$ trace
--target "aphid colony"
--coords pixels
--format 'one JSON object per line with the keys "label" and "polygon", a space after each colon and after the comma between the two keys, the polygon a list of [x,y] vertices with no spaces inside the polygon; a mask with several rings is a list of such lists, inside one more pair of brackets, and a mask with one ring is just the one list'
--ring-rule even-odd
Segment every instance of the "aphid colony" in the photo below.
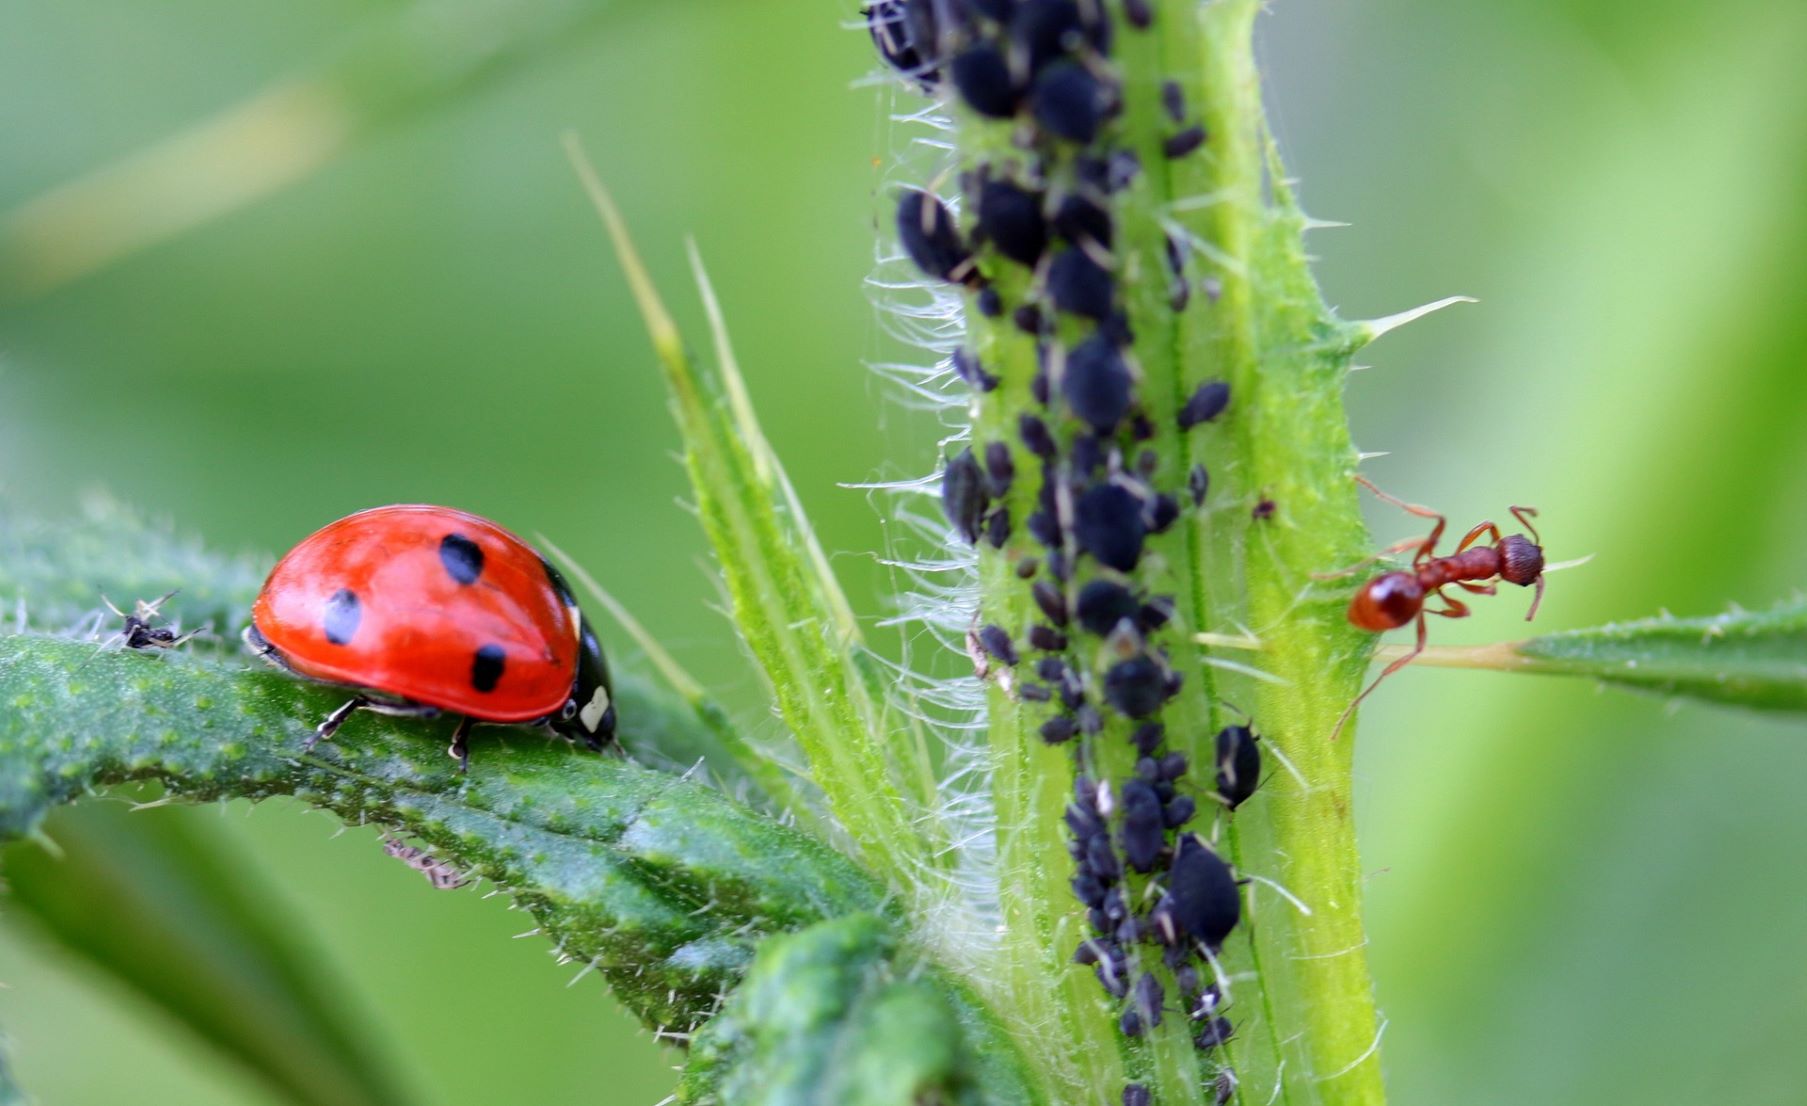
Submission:
{"label": "aphid colony", "polygon": [[[1185,682],[1161,640],[1176,612],[1173,597],[1151,593],[1144,563],[1152,543],[1205,501],[1211,479],[1200,462],[1167,488],[1160,444],[1184,455],[1183,439],[1225,415],[1233,397],[1225,381],[1200,381],[1161,427],[1142,405],[1132,323],[1120,278],[1126,256],[1113,209],[1144,173],[1141,157],[1113,142],[1125,92],[1110,58],[1115,36],[1151,25],[1148,3],[1095,0],[884,0],[866,9],[869,31],[883,59],[924,91],[945,96],[961,111],[1010,125],[1011,152],[960,173],[961,215],[929,191],[905,190],[898,199],[896,229],[903,251],[928,278],[964,287],[981,314],[1032,338],[1036,358],[1033,379],[1006,383],[969,350],[954,353],[951,370],[987,403],[1016,412],[1013,440],[982,440],[947,461],[941,490],[947,519],[962,540],[1009,556],[1039,615],[1028,626],[976,625],[968,643],[982,673],[1009,673],[1005,686],[1035,714],[1042,740],[1074,750],[1076,790],[1065,816],[1075,870],[1071,885],[1091,929],[1074,954],[1121,1005],[1120,1030],[1135,1038],[1175,1013],[1190,1020],[1197,1048],[1212,1051],[1232,1036],[1215,955],[1241,918],[1240,881],[1202,834],[1188,830],[1203,799],[1230,813],[1254,794],[1262,765],[1256,737],[1248,726],[1229,726],[1216,736],[1214,770],[1202,785],[1188,778],[1188,756],[1167,748],[1166,710]],[[1209,141],[1175,82],[1161,88],[1163,116],[1173,127],[1154,156],[1187,157]],[[1168,308],[1179,313],[1192,304],[1185,243],[1169,235],[1152,262]],[[1150,1102],[1148,1088],[1132,1082],[1124,1102]],[[1105,762],[1134,767],[1109,779],[1098,769]],[[1227,1099],[1235,1077],[1224,1067],[1217,1091]]]}

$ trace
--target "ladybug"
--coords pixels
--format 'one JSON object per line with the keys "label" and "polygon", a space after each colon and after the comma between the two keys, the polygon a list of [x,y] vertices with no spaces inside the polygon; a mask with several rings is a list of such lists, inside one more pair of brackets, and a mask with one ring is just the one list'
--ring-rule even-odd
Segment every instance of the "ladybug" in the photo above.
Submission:
{"label": "ladybug", "polygon": [[541,725],[599,751],[613,738],[617,720],[609,672],[601,647],[564,579],[546,559],[516,535],[479,516],[450,508],[424,505],[394,505],[364,510],[332,523],[297,544],[276,564],[256,598],[244,637],[250,649],[271,664],[308,679],[358,689],[355,696],[325,718],[306,745],[328,738],[359,708],[402,716],[462,715],[448,752],[468,771],[468,733],[475,722]]}

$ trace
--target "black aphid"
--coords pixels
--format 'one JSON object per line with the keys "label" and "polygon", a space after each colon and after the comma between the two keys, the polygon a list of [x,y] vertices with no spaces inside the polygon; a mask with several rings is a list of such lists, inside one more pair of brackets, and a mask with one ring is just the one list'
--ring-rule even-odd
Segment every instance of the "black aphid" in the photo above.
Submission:
{"label": "black aphid", "polygon": [[1161,99],[1163,107],[1171,120],[1176,123],[1183,122],[1185,117],[1185,96],[1183,88],[1177,80],[1167,80],[1161,86]]}
{"label": "black aphid", "polygon": [[1121,868],[1107,835],[1096,835],[1087,840],[1084,849],[1084,863],[1086,868],[1108,884],[1120,880],[1122,873]]}
{"label": "black aphid", "polygon": [[1032,538],[1041,544],[1050,548],[1058,546],[1061,542],[1061,533],[1054,514],[1047,510],[1038,510],[1030,515],[1026,522],[1026,528]]}
{"label": "black aphid", "polygon": [[1074,246],[1056,255],[1047,272],[1047,288],[1054,305],[1059,310],[1102,321],[1111,314],[1114,292],[1112,274],[1082,249]]}
{"label": "black aphid", "polygon": [[1054,625],[1064,627],[1069,621],[1068,607],[1063,591],[1046,581],[1039,581],[1032,588],[1032,597],[1041,611]]}
{"label": "black aphid", "polygon": [[1039,570],[1039,562],[1034,556],[1025,556],[1018,560],[1015,566],[1015,575],[1020,579],[1027,580],[1033,578]]}
{"label": "black aphid", "polygon": [[1203,126],[1194,124],[1167,138],[1163,144],[1163,152],[1168,159],[1175,159],[1183,157],[1195,151],[1203,145],[1207,137],[1207,133]]}
{"label": "black aphid", "polygon": [[1068,640],[1065,634],[1047,625],[1037,624],[1031,627],[1027,635],[1029,643],[1033,648],[1047,652],[1062,652],[1068,647]]}
{"label": "black aphid", "polygon": [[1147,1087],[1141,1084],[1128,1084],[1123,1089],[1121,1101],[1121,1106],[1152,1106],[1153,1099],[1151,1093]]}
{"label": "black aphid", "polygon": [[1053,220],[1055,229],[1069,241],[1075,244],[1089,243],[1108,251],[1114,245],[1114,230],[1109,212],[1102,206],[1075,192],[1067,196],[1057,208]]}
{"label": "black aphid", "polygon": [[1188,475],[1187,488],[1195,506],[1202,506],[1208,492],[1210,480],[1207,467],[1201,462],[1194,465]]}
{"label": "black aphid", "polygon": [[1021,52],[1030,72],[1038,72],[1046,65],[1080,45],[1084,31],[1079,6],[1074,0],[1021,0],[1009,23],[1009,37],[1014,48]]}
{"label": "black aphid", "polygon": [[[1133,397],[1133,381],[1127,364],[1118,348],[1101,334],[1095,334],[1076,345],[1067,355],[1061,382],[1062,392],[1073,413],[1100,435],[1112,436],[1128,411]],[[1079,471],[1089,471],[1089,465]]]}
{"label": "black aphid", "polygon": [[1141,607],[1137,617],[1138,626],[1146,633],[1151,633],[1165,625],[1172,618],[1174,606],[1172,596],[1156,596]]}
{"label": "black aphid", "polygon": [[966,0],[967,6],[979,14],[998,22],[1007,21],[1011,16],[1016,5],[1016,0]]}
{"label": "black aphid", "polygon": [[1047,702],[1052,700],[1052,690],[1045,685],[1026,681],[1018,685],[1018,693],[1023,700],[1035,702]]}
{"label": "black aphid", "polygon": [[979,631],[979,641],[986,652],[1006,665],[1013,666],[1019,663],[1018,653],[1007,632],[995,624],[988,624]]}
{"label": "black aphid", "polygon": [[1059,744],[1070,740],[1076,734],[1076,724],[1073,718],[1063,715],[1050,718],[1040,726],[1039,734],[1047,744]]}
{"label": "black aphid", "polygon": [[1136,981],[1133,987],[1133,994],[1135,1005],[1142,1013],[1148,1025],[1155,1026],[1162,1024],[1165,993],[1163,986],[1152,973],[1144,973]]}
{"label": "black aphid", "polygon": [[1188,430],[1202,423],[1214,420],[1227,408],[1230,400],[1230,385],[1224,381],[1210,381],[1200,385],[1186,402],[1179,414],[1178,421],[1181,430]]}
{"label": "black aphid", "polygon": [[1069,470],[1075,480],[1082,482],[1090,479],[1094,472],[1105,463],[1108,446],[1098,437],[1091,434],[1080,434],[1075,436],[1070,449],[1068,459]]}
{"label": "black aphid", "polygon": [[1240,891],[1230,867],[1194,834],[1186,834],[1179,839],[1167,880],[1167,892],[1155,909],[1154,918],[1157,930],[1169,944],[1176,944],[1188,940],[1198,941],[1213,949],[1218,948],[1234,929],[1241,916]]}
{"label": "black aphid", "polygon": [[903,0],[881,0],[865,9],[869,32],[880,56],[891,67],[922,84],[925,88],[930,87],[937,81],[939,76],[934,67],[911,44],[903,13]]}
{"label": "black aphid", "polygon": [[1119,1019],[1119,1031],[1123,1036],[1132,1038],[1141,1036],[1144,1031],[1144,1025],[1143,1020],[1138,1011],[1132,1008],[1124,1010]]}
{"label": "black aphid", "polygon": [[1277,512],[1277,503],[1272,499],[1264,496],[1251,510],[1251,520],[1258,522],[1265,522],[1271,520]]}
{"label": "black aphid", "polygon": [[1047,567],[1050,574],[1058,581],[1065,583],[1071,578],[1072,566],[1064,552],[1059,549],[1052,549],[1046,556]]}
{"label": "black aphid", "polygon": [[1182,827],[1196,815],[1196,801],[1188,796],[1180,795],[1168,802],[1164,808],[1164,822],[1168,829],[1175,829]]}
{"label": "black aphid", "polygon": [[984,476],[969,447],[950,460],[943,474],[942,501],[947,518],[964,540],[971,544],[978,542],[981,522],[987,503]]}
{"label": "black aphid", "polygon": [[978,43],[955,56],[947,66],[949,79],[964,101],[977,113],[994,118],[1009,118],[1015,115],[1020,101],[1020,93],[1004,53],[990,44]]}
{"label": "black aphid", "polygon": [[996,318],[1001,316],[1003,312],[1003,303],[1001,295],[994,286],[987,285],[979,290],[976,299],[976,305],[981,314],[988,318]]}
{"label": "black aphid", "polygon": [[1169,299],[1170,309],[1177,313],[1183,311],[1189,304],[1191,296],[1191,284],[1184,271],[1184,252],[1179,240],[1176,236],[1169,234],[1166,239],[1166,252],[1171,276]]}
{"label": "black aphid", "polygon": [[1221,729],[1215,738],[1216,788],[1226,807],[1233,811],[1254,794],[1259,784],[1262,760],[1257,743],[1259,739],[1247,725],[1232,725]]}
{"label": "black aphid", "polygon": [[1077,899],[1086,906],[1097,908],[1104,900],[1106,891],[1103,882],[1088,870],[1081,869],[1070,881],[1070,887]]}
{"label": "black aphid", "polygon": [[1015,473],[1014,460],[1009,446],[1004,441],[992,441],[985,446],[985,467],[989,482],[989,489],[993,498],[1003,498],[1011,487]]}
{"label": "black aphid", "polygon": [[936,0],[903,0],[903,19],[905,31],[913,48],[927,61],[938,62],[941,54],[940,42],[942,33],[938,17]]}
{"label": "black aphid", "polygon": [[985,371],[974,354],[964,348],[957,348],[950,357],[951,368],[960,379],[981,392],[988,392],[994,390],[999,382],[998,378]]}
{"label": "black aphid", "polygon": [[1116,484],[1107,483],[1093,487],[1080,496],[1075,507],[1075,537],[1081,548],[1102,564],[1122,572],[1131,571],[1140,559],[1146,534],[1141,515],[1141,500],[1130,491]]}
{"label": "black aphid", "polygon": [[1150,756],[1159,749],[1164,741],[1165,731],[1163,723],[1151,722],[1141,726],[1131,735],[1131,742],[1143,756]]}
{"label": "black aphid", "polygon": [[1146,518],[1147,527],[1150,533],[1161,533],[1168,529],[1177,519],[1180,513],[1179,503],[1171,496],[1163,493],[1156,496],[1149,502]]}
{"label": "black aphid", "polygon": [[1131,779],[1122,785],[1119,800],[1123,814],[1120,835],[1125,862],[1132,870],[1145,873],[1153,870],[1165,845],[1165,824],[1161,801],[1151,785],[1141,779]]}
{"label": "black aphid", "polygon": [[1103,725],[1102,718],[1097,709],[1090,704],[1083,703],[1075,710],[1075,717],[1082,732],[1088,735],[1094,735],[1102,731]]}
{"label": "black aphid", "polygon": [[1050,393],[1049,374],[1044,364],[1038,371],[1031,380],[1031,394],[1038,404],[1045,407],[1049,401]]}
{"label": "black aphid", "polygon": [[1026,448],[1033,454],[1045,459],[1054,457],[1056,450],[1054,440],[1046,424],[1038,417],[1032,414],[1025,413],[1019,416],[1019,434]]}
{"label": "black aphid", "polygon": [[1013,321],[1019,330],[1027,334],[1036,335],[1040,333],[1043,320],[1040,310],[1034,305],[1026,304],[1017,308],[1013,313]]}
{"label": "black aphid", "polygon": [[1100,961],[1101,955],[1099,946],[1097,942],[1089,938],[1082,941],[1076,948],[1072,959],[1075,964],[1087,966],[1094,965]]}
{"label": "black aphid", "polygon": [[1165,674],[1158,663],[1146,655],[1118,662],[1107,671],[1104,682],[1104,694],[1107,702],[1120,713],[1135,719],[1145,718],[1157,712],[1167,698]]}
{"label": "black aphid", "polygon": [[1002,550],[1009,540],[1011,529],[1011,520],[1008,508],[1000,506],[991,512],[985,519],[985,536],[988,543],[995,549]]}
{"label": "black aphid", "polygon": [[1130,24],[1137,29],[1146,29],[1152,25],[1154,18],[1154,13],[1149,0],[1124,0],[1125,15]]}
{"label": "black aphid", "polygon": [[1202,1050],[1209,1050],[1225,1044],[1233,1037],[1234,1031],[1232,1023],[1226,1018],[1219,1016],[1206,1023],[1202,1031],[1195,1036],[1194,1041],[1196,1047]]}
{"label": "black aphid", "polygon": [[969,252],[958,231],[951,213],[939,200],[922,191],[911,189],[904,191],[899,203],[896,222],[900,242],[913,261],[930,277],[955,283],[963,282],[973,274],[973,263]]}
{"label": "black aphid", "polygon": [[1214,1082],[1214,1091],[1213,1106],[1227,1106],[1235,1096],[1239,1085],[1234,1070],[1228,1067],[1222,1067],[1218,1072]]}
{"label": "black aphid", "polygon": [[1140,609],[1140,603],[1130,589],[1113,581],[1093,580],[1084,585],[1077,596],[1076,613],[1078,620],[1088,631],[1101,636],[1107,634],[1123,619],[1136,617]]}
{"label": "black aphid", "polygon": [[1026,266],[1033,266],[1038,262],[1047,245],[1048,225],[1042,211],[1042,196],[1007,181],[991,180],[982,185],[977,205],[978,226],[1003,255]]}
{"label": "black aphid", "polygon": [[1116,192],[1129,187],[1140,173],[1142,169],[1141,160],[1135,152],[1128,150],[1120,150],[1112,153],[1107,164],[1106,189],[1110,192]]}
{"label": "black aphid", "polygon": [[1106,115],[1106,91],[1097,78],[1084,67],[1073,62],[1061,61],[1048,66],[1035,80],[1029,95],[1030,109],[1037,122],[1054,135],[1082,144],[1089,144],[1096,139]]}

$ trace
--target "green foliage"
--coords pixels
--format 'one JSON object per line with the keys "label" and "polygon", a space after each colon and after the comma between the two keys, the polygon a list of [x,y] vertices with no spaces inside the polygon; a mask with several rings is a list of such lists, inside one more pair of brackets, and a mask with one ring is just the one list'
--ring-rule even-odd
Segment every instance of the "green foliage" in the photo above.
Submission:
{"label": "green foliage", "polygon": [[911,964],[886,921],[858,913],[764,942],[745,981],[694,1041],[678,1100],[691,1106],[801,1106],[817,1103],[851,1106],[982,1106],[1030,1106],[1045,1101],[994,1022],[928,964]]}
{"label": "green foliage", "polygon": [[[185,800],[293,795],[351,820],[380,824],[405,834],[506,888],[571,959],[591,963],[650,1026],[689,1026],[707,1014],[744,965],[760,934],[878,905],[878,891],[867,877],[828,848],[740,807],[709,788],[619,761],[583,754],[544,738],[477,732],[474,773],[465,779],[440,751],[450,728],[362,718],[337,744],[299,752],[314,724],[340,696],[274,673],[180,657],[96,653],[92,645],[11,635],[0,640],[0,834],[14,838],[34,831],[50,808],[114,783],[154,779]],[[647,707],[622,696],[624,712]]]}
{"label": "green foliage", "polygon": [[1542,636],[1503,647],[1511,656],[1501,656],[1501,667],[1531,672],[1588,676],[1605,682],[1666,695],[1764,710],[1799,712],[1807,710],[1807,602],[1798,599],[1762,612],[1737,611],[1703,618],[1663,617]]}

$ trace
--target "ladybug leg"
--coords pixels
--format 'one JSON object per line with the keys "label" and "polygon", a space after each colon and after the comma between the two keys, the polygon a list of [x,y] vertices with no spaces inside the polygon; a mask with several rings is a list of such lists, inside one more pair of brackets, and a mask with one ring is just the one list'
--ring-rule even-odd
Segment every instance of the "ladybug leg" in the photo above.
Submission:
{"label": "ladybug leg", "polygon": [[474,723],[472,718],[466,716],[461,718],[454,731],[447,754],[459,761],[461,773],[468,773],[469,761],[468,735]]}
{"label": "ladybug leg", "polygon": [[304,752],[310,752],[320,740],[330,740],[351,714],[370,705],[370,700],[362,696],[356,696],[329,714],[316,728],[314,733],[304,745]]}

